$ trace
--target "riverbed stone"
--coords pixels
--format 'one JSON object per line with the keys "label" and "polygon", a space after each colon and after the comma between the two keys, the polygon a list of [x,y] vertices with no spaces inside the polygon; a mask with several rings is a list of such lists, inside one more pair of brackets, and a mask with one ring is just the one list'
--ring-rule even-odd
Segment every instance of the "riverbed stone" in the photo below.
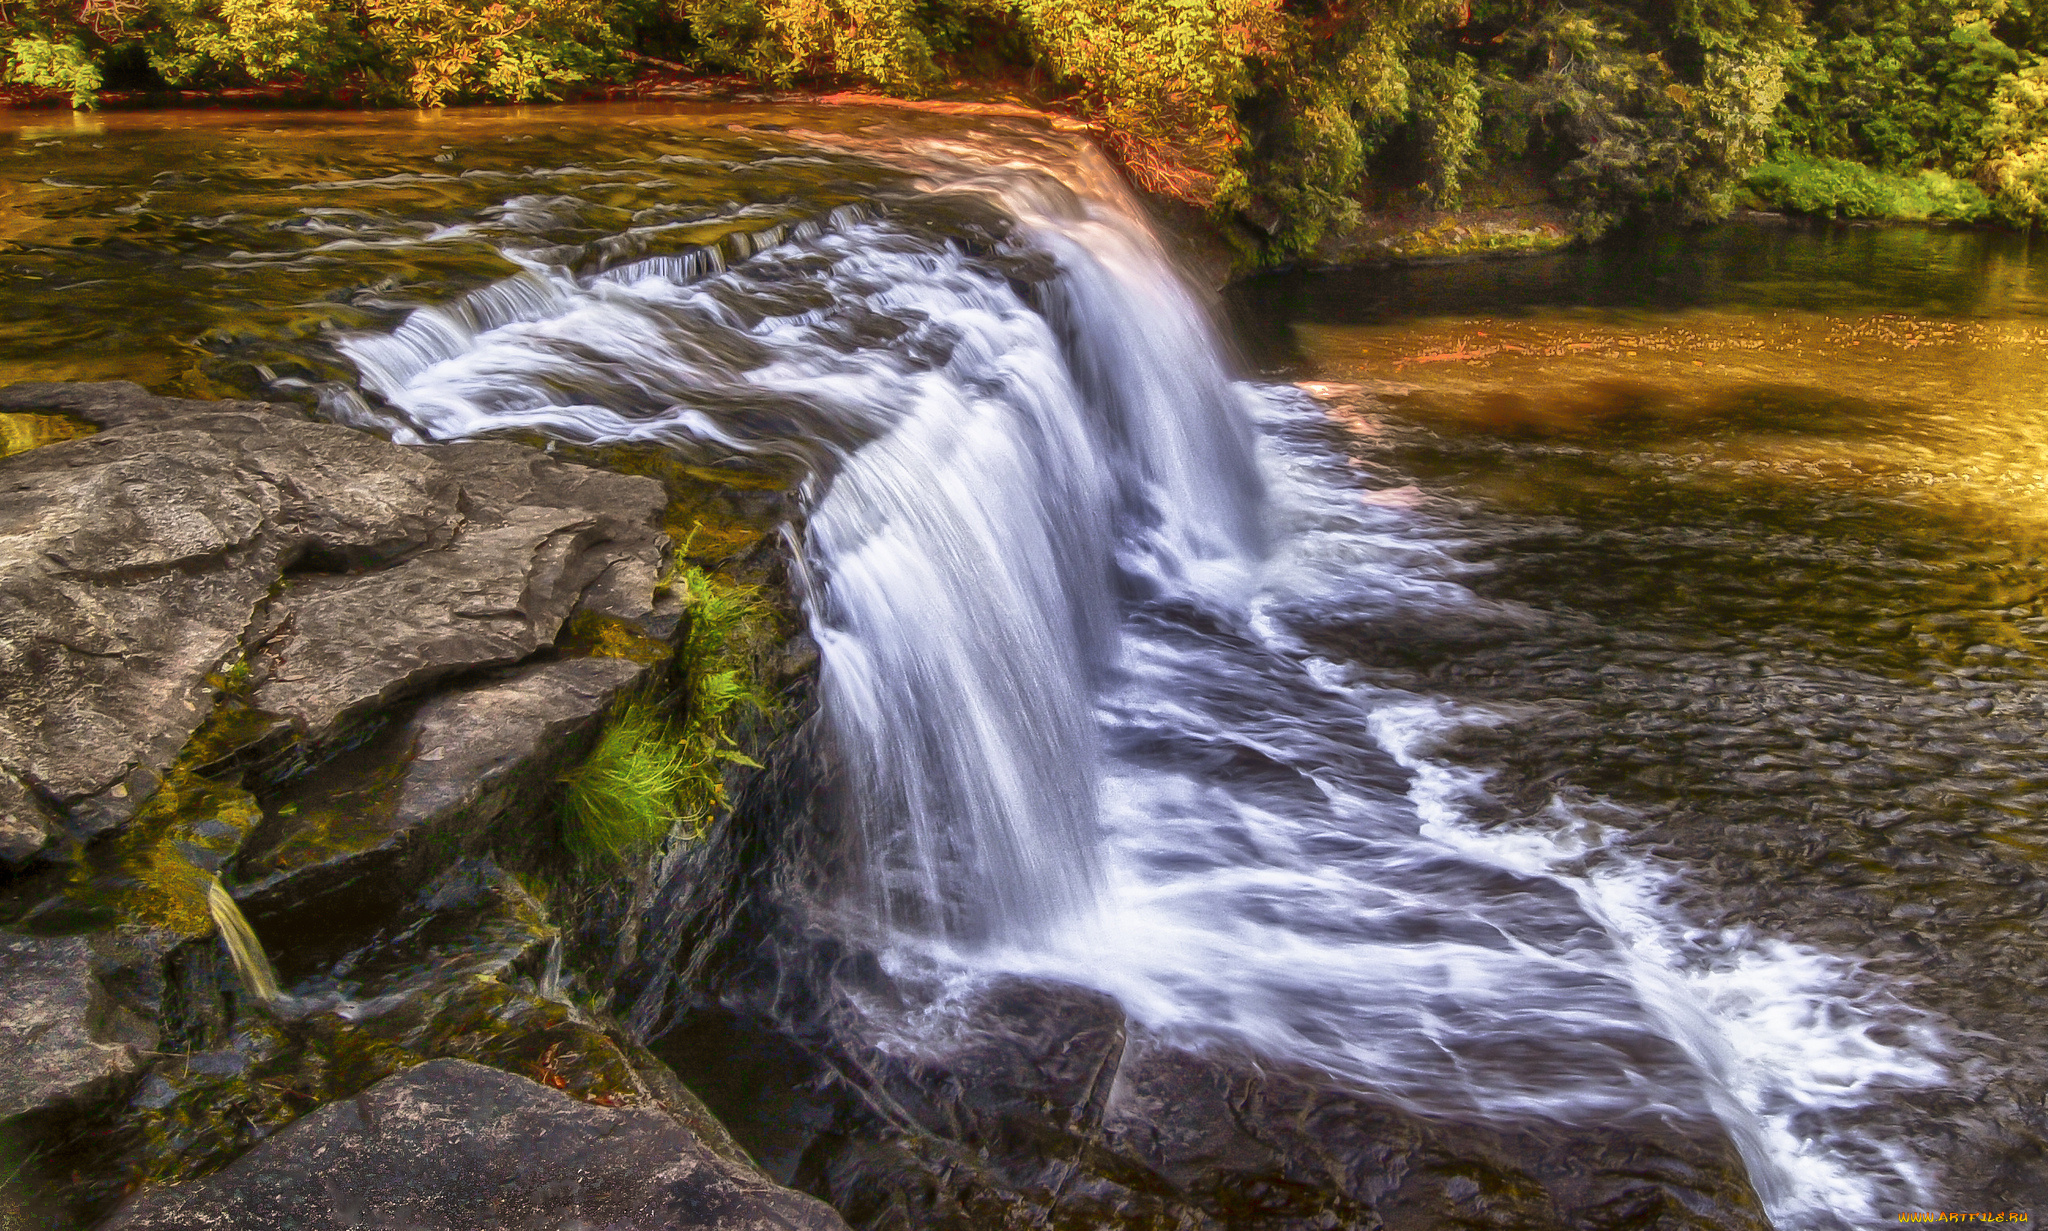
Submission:
{"label": "riverbed stone", "polygon": [[23,1116],[72,1108],[114,1096],[137,1077],[143,1065],[132,1042],[123,1039],[117,1011],[94,976],[92,951],[85,939],[74,937],[49,938],[0,933],[0,1129]]}
{"label": "riverbed stone", "polygon": [[321,1231],[358,1227],[405,1227],[431,1231],[509,1231],[526,1228],[606,1228],[615,1231],[844,1231],[845,1223],[821,1202],[780,1187],[713,1152],[672,1118],[654,1108],[593,1106],[526,1079],[465,1061],[441,1059],[384,1079],[354,1098],[327,1105],[273,1136],[215,1175],[191,1183],[146,1191],[104,1223],[105,1231]]}
{"label": "riverbed stone", "polygon": [[532,864],[555,841],[552,816],[541,811],[551,783],[587,749],[617,695],[639,684],[654,667],[631,659],[592,657],[541,662],[436,696],[359,748],[342,755],[266,798],[266,826],[244,851],[230,879],[230,890],[268,935],[274,928],[319,929],[328,918],[383,918],[458,858],[490,851],[520,866]]}

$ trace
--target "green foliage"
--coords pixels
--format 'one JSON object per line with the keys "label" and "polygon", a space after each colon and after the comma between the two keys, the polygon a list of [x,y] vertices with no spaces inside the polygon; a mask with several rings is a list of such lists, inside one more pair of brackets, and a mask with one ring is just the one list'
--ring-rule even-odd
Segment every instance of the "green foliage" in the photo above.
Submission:
{"label": "green foliage", "polygon": [[[1509,168],[1544,179],[1590,233],[1644,208],[1686,220],[1717,217],[1768,152],[1777,161],[1752,190],[1839,213],[1927,209],[1929,216],[1970,216],[1971,196],[1949,181],[1977,180],[1998,217],[2025,224],[2048,216],[2048,123],[2042,57],[2048,54],[2048,0],[1674,0],[1653,6],[1626,0],[688,0],[0,0],[0,66],[8,80],[66,92],[88,107],[115,57],[141,52],[166,81],[195,86],[274,82],[419,106],[555,98],[577,83],[622,73],[630,46],[767,82],[863,84],[913,96],[944,88],[961,69],[1017,76],[1050,90],[1055,104],[1089,119],[1140,184],[1251,224],[1262,260],[1307,253],[1370,193],[1440,209],[1455,206],[1480,169]],[[1908,185],[1856,178],[1827,159],[1867,165]]]}
{"label": "green foliage", "polygon": [[1990,210],[2004,220],[2025,226],[2048,219],[2048,111],[2043,108],[2042,56],[2048,53],[2048,4],[2037,0],[1996,0],[1975,7],[1948,0],[1836,0],[1817,4],[1812,18],[1816,41],[1789,66],[1790,89],[1771,139],[1780,153],[1852,160],[1906,177],[1923,169],[1976,180],[1990,195]]}
{"label": "green foliage", "polygon": [[1825,156],[1852,158],[1891,171],[1974,164],[1981,153],[1981,134],[1999,78],[2018,67],[2018,52],[2004,41],[1980,10],[1965,9],[1951,0],[1869,0],[1855,4],[1821,4],[1814,13],[1817,41],[1789,64],[1787,101],[1778,121],[1778,141],[1783,146]]}
{"label": "green foliage", "polygon": [[1203,203],[1241,193],[1246,185],[1236,159],[1246,142],[1234,105],[1253,92],[1255,62],[1282,58],[1290,29],[1278,0],[1165,0],[1161,3],[1133,4],[1125,0],[1017,0],[1017,9],[1039,58],[1073,90],[1084,113],[1102,124],[1108,141],[1147,188]]}
{"label": "green foliage", "polygon": [[[1212,198],[1217,209],[1236,210],[1267,232],[1264,258],[1281,258],[1309,251],[1329,227],[1349,221],[1356,213],[1355,193],[1374,153],[1416,113],[1443,130],[1446,147],[1459,147],[1469,125],[1458,113],[1468,103],[1469,66],[1454,59],[1440,73],[1421,65],[1421,90],[1415,90],[1418,59],[1411,47],[1418,29],[1448,12],[1444,0],[1399,0],[1378,6],[1333,4],[1311,19],[1291,15],[1280,40],[1262,64],[1255,93],[1237,108],[1248,118],[1249,144],[1236,156],[1241,172]],[[1452,189],[1463,162],[1438,186]]]}
{"label": "green foliage", "polygon": [[591,753],[564,780],[564,837],[571,850],[586,863],[618,858],[658,843],[674,828],[680,816],[679,799],[690,773],[675,725],[657,705],[637,699],[612,713]]}
{"label": "green foliage", "polygon": [[1555,188],[1578,211],[1587,230],[1597,230],[1633,208],[1656,203],[1683,219],[1706,219],[1726,213],[1729,191],[1761,157],[1772,116],[1783,97],[1783,64],[1802,44],[1796,11],[1779,3],[1681,6],[1677,20],[1661,28],[1646,22],[1639,8],[1605,4],[1549,8],[1524,20],[1512,7],[1490,11],[1489,21],[1508,24],[1483,62],[1488,126],[1498,156],[1530,155],[1555,165]]}
{"label": "green foliage", "polygon": [[1975,221],[1988,216],[1992,202],[1975,184],[1931,170],[1902,175],[1888,174],[1848,160],[1786,154],[1768,161],[1754,171],[1745,184],[1764,204],[1800,213],[1837,218]]}
{"label": "green foliage", "polygon": [[1993,191],[1992,208],[2001,218],[2020,226],[2048,220],[2048,62],[2030,52],[2021,68],[2001,78],[1982,131],[1984,155],[1980,173],[1986,187]]}
{"label": "green foliage", "polygon": [[747,713],[769,713],[773,704],[761,686],[761,657],[776,638],[775,618],[756,590],[687,565],[667,583],[682,590],[689,603],[685,639],[676,662],[683,686],[673,697],[632,697],[616,706],[591,753],[564,777],[564,837],[574,854],[588,863],[619,861],[651,848],[680,827],[697,837],[726,803],[724,772],[729,764],[759,768],[737,745],[735,722]]}
{"label": "green foliage", "polygon": [[30,0],[8,7],[0,33],[0,59],[6,81],[69,93],[76,107],[89,108],[102,83],[101,54],[110,45],[99,30],[119,28],[104,17],[98,26],[90,19],[96,14],[91,3],[81,8],[48,0]]}
{"label": "green foliage", "polygon": [[598,0],[362,0],[366,38],[379,51],[378,61],[403,75],[406,96],[420,107],[437,107],[451,99],[470,98],[527,101],[559,98],[561,87],[601,73],[618,41]]}
{"label": "green foliage", "polygon": [[405,101],[427,108],[458,100],[525,101],[558,98],[565,86],[614,71],[624,39],[611,22],[626,10],[609,0],[86,0],[81,9],[48,0],[31,0],[0,27],[0,49],[10,81],[71,91],[76,106],[90,107],[111,56],[139,43],[150,67],[171,84],[193,86],[286,83],[317,91],[354,90],[374,101]]}
{"label": "green foliage", "polygon": [[676,0],[675,12],[696,39],[702,63],[714,69],[740,72],[786,84],[800,77],[842,78],[870,82],[887,88],[916,92],[939,75],[933,56],[932,37],[918,5],[910,0]]}
{"label": "green foliage", "polygon": [[1480,131],[1482,92],[1471,57],[1455,52],[1447,59],[1420,59],[1411,70],[1410,100],[1413,119],[1429,171],[1424,188],[1432,203],[1443,209],[1457,205],[1460,182],[1477,150]]}

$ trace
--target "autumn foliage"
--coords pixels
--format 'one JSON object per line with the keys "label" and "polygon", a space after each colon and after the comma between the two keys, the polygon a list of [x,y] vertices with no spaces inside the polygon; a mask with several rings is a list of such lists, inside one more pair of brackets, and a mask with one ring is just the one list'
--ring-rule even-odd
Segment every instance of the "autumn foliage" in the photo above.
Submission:
{"label": "autumn foliage", "polygon": [[[1696,0],[1650,6],[1630,0],[0,0],[0,66],[8,80],[66,92],[85,107],[112,78],[191,88],[278,82],[376,104],[551,100],[582,84],[622,78],[645,56],[784,86],[866,86],[914,96],[995,82],[1090,121],[1142,186],[1213,210],[1265,260],[1304,253],[1366,203],[1436,208],[1495,203],[1502,183],[1538,184],[1590,233],[1645,209],[1688,220],[1718,217],[1746,192],[1778,203],[1916,200],[1949,180],[1981,189],[1990,209],[2019,224],[2048,216],[2048,0],[1997,0],[1967,9],[1956,0]],[[1847,162],[1920,187],[1888,196],[1838,168]]]}

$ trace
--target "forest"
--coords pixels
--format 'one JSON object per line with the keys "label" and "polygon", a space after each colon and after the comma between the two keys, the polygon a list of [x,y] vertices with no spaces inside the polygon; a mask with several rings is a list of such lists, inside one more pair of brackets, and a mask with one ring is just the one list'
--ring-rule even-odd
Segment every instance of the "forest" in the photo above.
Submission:
{"label": "forest", "polygon": [[778,86],[863,86],[910,97],[1001,90],[1087,119],[1143,186],[1240,222],[1264,260],[1286,260],[1389,196],[1429,209],[1484,205],[1502,182],[1540,185],[1586,235],[1643,212],[1679,222],[1714,219],[1743,204],[1829,216],[1998,221],[2025,228],[2048,215],[2048,6],[2033,0],[1701,0],[815,0],[4,0],[0,11],[0,61],[11,84],[57,92],[88,108],[102,89],[215,89],[279,82],[343,104],[436,107],[467,101],[544,101],[628,78],[651,61]]}

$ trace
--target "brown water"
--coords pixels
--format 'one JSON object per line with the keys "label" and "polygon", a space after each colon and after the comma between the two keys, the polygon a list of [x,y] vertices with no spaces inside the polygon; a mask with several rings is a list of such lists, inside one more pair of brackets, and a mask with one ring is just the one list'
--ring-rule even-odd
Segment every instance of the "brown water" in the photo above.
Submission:
{"label": "brown water", "polygon": [[152,112],[101,116],[0,113],[0,381],[131,378],[166,393],[206,397],[259,390],[271,375],[315,381],[348,377],[323,340],[334,331],[390,328],[415,303],[441,301],[517,271],[508,251],[539,261],[610,262],[708,244],[735,230],[755,231],[866,197],[896,177],[872,164],[776,136],[789,127],[852,133],[878,117],[851,109],[603,105],[408,113]]}
{"label": "brown water", "polygon": [[1698,236],[1657,236],[1525,263],[1265,279],[1240,288],[1232,305],[1271,372],[1309,382],[1370,498],[1431,516],[1480,602],[1462,621],[1331,623],[1320,644],[1382,682],[1507,714],[1499,725],[1466,727],[1450,753],[1491,776],[1495,824],[1527,824],[1565,805],[1625,831],[1627,848],[1680,867],[1672,904],[1699,927],[1809,946],[1861,962],[1861,987],[1936,1029],[1940,1083],[1891,1093],[1856,1114],[1873,1136],[1908,1144],[1949,1210],[2048,1211],[2048,475],[2048,245],[1970,231],[1740,226]]}

